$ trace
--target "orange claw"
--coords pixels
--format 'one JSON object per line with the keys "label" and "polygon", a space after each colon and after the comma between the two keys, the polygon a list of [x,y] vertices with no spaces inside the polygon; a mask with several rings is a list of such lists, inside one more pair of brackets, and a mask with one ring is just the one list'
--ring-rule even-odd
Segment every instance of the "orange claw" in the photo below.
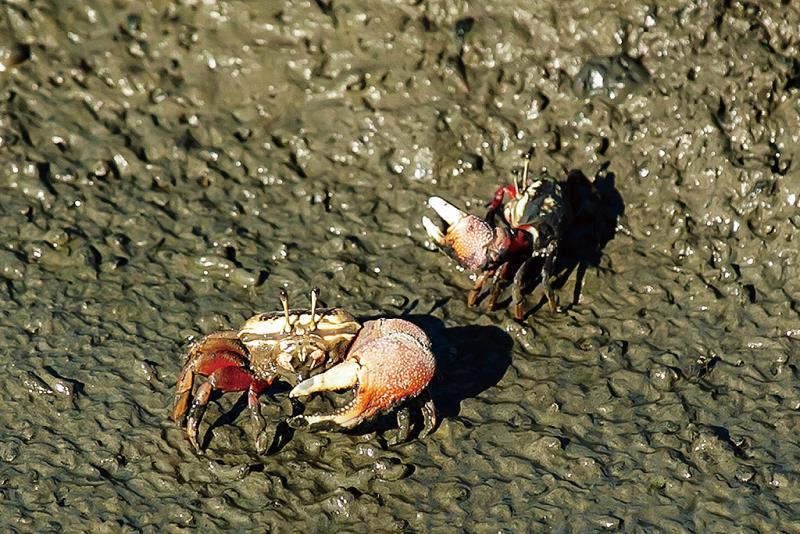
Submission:
{"label": "orange claw", "polygon": [[448,226],[445,234],[429,217],[423,217],[422,222],[428,236],[447,251],[452,254],[461,266],[470,271],[479,271],[496,262],[506,251],[510,245],[510,237],[507,231],[503,228],[494,227],[485,220],[462,211],[440,197],[429,197],[428,204]]}
{"label": "orange claw", "polygon": [[[346,360],[325,372],[299,383],[290,393],[290,397],[305,396],[315,392],[338,390],[355,387],[355,394],[352,401],[330,414],[300,415],[289,422],[294,427],[332,423],[344,428],[352,428],[381,412],[387,412],[405,400],[416,397],[428,386],[435,372],[436,366],[429,338],[419,327],[402,319],[380,319],[366,322],[351,346]],[[431,402],[423,408],[426,428],[431,428],[436,424]]]}

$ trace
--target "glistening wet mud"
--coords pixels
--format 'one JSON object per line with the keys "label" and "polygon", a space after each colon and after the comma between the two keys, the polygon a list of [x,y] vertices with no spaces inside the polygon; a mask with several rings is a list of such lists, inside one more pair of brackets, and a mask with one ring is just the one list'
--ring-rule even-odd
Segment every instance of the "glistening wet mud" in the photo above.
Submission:
{"label": "glistening wet mud", "polygon": [[[473,531],[798,532],[798,480],[798,227],[800,76],[797,65],[799,12],[791,2],[711,2],[631,3],[486,1],[38,2],[21,0],[0,4],[0,440],[0,517],[6,531],[178,532],[193,528],[265,531]],[[401,445],[387,445],[387,434],[298,432],[273,455],[255,454],[244,417],[213,423],[237,402],[234,394],[213,402],[204,420],[212,426],[206,456],[197,456],[168,414],[185,344],[190,337],[235,326],[256,312],[277,309],[280,286],[298,300],[315,285],[326,301],[363,317],[408,314],[433,338],[440,371],[431,388],[441,422],[433,435]],[[524,325],[503,309],[493,312],[464,305],[470,279],[427,242],[420,224],[428,195],[437,194],[478,214],[499,185],[508,182],[532,147],[532,164],[564,179],[579,170],[606,202],[572,231],[561,262],[561,313],[549,314],[534,291]],[[276,422],[290,411],[284,388],[263,397],[264,416]]]}

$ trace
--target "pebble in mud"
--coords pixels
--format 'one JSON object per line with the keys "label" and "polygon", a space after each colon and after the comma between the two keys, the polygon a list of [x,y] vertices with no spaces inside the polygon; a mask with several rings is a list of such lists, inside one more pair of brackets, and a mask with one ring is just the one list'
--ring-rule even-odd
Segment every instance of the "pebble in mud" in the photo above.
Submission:
{"label": "pebble in mud", "polygon": [[572,85],[577,96],[587,98],[596,95],[601,95],[611,100],[621,99],[649,81],[650,77],[649,73],[639,60],[623,55],[596,57],[587,60],[576,75]]}
{"label": "pebble in mud", "polygon": [[676,371],[670,368],[661,366],[655,366],[650,369],[649,374],[650,383],[657,389],[663,391],[670,391],[673,387],[674,383],[678,379],[678,375]]}

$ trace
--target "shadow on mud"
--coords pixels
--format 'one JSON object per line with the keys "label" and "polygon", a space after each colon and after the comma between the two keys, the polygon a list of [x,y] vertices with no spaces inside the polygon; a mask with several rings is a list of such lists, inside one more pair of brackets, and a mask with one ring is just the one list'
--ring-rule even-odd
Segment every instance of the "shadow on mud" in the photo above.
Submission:
{"label": "shadow on mud", "polygon": [[578,303],[585,274],[588,267],[601,268],[600,263],[605,246],[615,237],[618,220],[624,213],[624,202],[615,184],[615,174],[602,169],[591,183],[580,170],[573,170],[568,173],[565,189],[573,210],[573,218],[561,242],[559,259],[556,263],[556,272],[560,273],[556,286],[562,287],[573,271],[577,270],[575,288],[571,305]]}
{"label": "shadow on mud", "polygon": [[506,332],[495,326],[461,326],[448,328],[437,318],[426,315],[411,315],[404,318],[418,325],[427,332],[433,343],[433,351],[437,361],[437,373],[429,389],[435,405],[439,422],[458,417],[462,401],[476,396],[495,385],[501,380],[511,363],[513,340]]}

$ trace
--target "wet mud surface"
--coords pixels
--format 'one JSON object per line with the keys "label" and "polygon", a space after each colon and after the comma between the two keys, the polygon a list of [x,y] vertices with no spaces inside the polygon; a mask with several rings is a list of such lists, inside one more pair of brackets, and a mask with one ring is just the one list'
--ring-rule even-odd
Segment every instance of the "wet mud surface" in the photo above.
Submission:
{"label": "wet mud surface", "polygon": [[[340,1],[198,2],[39,2],[15,0],[0,4],[0,511],[5,531],[181,532],[192,528],[272,531],[797,532],[800,521],[797,348],[800,331],[798,232],[800,85],[800,12],[789,2],[716,2],[612,3],[599,10],[593,2]],[[198,457],[168,414],[186,343],[194,336],[236,326],[257,312],[277,309],[281,286],[297,301],[318,285],[324,301],[365,317],[405,314],[429,332],[440,370],[431,388],[441,424],[430,437],[390,446],[392,418],[351,434],[298,432],[274,455],[256,455],[235,393],[212,402],[204,420],[207,454]],[[560,265],[561,313],[550,314],[534,290],[525,324],[516,323],[507,309],[490,312],[464,304],[471,280],[427,241],[420,222],[428,195],[437,194],[478,214],[497,187],[509,181],[531,147],[533,165],[561,177],[576,169],[601,192],[602,206],[569,231]],[[284,386],[262,399],[265,417],[275,422],[291,411]]]}

